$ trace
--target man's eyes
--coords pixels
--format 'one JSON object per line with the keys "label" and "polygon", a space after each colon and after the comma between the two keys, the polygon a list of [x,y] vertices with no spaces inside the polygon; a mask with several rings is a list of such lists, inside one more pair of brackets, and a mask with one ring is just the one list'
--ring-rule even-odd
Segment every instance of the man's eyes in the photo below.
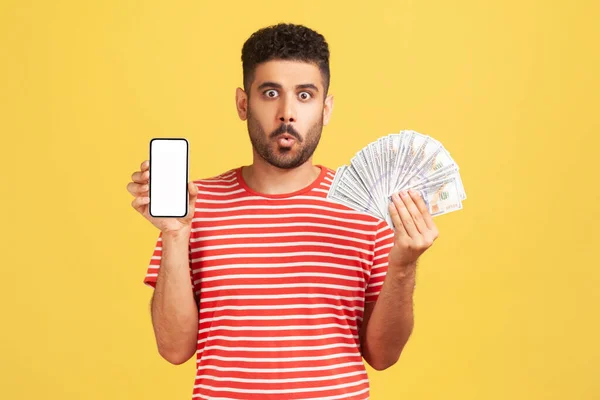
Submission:
{"label": "man's eyes", "polygon": [[[263,92],[266,96],[270,98],[274,98],[277,97],[278,93],[275,89],[270,89]],[[303,100],[307,100],[311,98],[312,98],[312,93],[305,91],[303,91],[299,93],[299,97]]]}

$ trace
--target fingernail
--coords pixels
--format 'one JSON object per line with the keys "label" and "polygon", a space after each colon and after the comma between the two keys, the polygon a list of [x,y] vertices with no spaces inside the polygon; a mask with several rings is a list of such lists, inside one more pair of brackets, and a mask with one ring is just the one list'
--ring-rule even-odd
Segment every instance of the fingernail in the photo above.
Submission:
{"label": "fingernail", "polygon": [[401,192],[401,196],[406,197],[407,195],[406,191],[401,191],[400,194]]}

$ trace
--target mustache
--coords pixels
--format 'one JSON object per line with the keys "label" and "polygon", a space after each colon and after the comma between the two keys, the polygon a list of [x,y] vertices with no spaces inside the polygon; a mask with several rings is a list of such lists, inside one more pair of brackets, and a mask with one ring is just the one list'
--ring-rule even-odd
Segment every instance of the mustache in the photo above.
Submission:
{"label": "mustache", "polygon": [[274,138],[282,134],[287,133],[294,137],[298,142],[302,142],[302,139],[299,133],[295,130],[293,126],[288,124],[283,124],[270,134],[270,138]]}

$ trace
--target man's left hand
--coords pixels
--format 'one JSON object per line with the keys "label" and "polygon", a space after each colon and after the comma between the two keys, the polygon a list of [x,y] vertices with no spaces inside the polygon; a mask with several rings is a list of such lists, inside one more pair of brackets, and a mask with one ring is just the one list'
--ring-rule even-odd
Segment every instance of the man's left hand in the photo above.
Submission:
{"label": "man's left hand", "polygon": [[395,232],[394,243],[389,255],[389,268],[400,274],[407,274],[413,272],[418,258],[421,254],[431,246],[438,236],[438,230],[430,214],[424,201],[418,192],[412,190],[407,191],[402,191],[399,196],[396,192],[392,196],[392,202],[389,206],[390,215],[395,227]]}

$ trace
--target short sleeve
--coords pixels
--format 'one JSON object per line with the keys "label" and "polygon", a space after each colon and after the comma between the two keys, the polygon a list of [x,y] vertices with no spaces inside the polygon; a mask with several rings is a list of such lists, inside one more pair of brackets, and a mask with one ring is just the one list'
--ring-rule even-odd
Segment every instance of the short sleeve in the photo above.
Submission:
{"label": "short sleeve", "polygon": [[378,297],[386,275],[388,267],[388,257],[394,241],[394,232],[387,223],[387,222],[383,220],[377,225],[374,242],[374,252],[370,274],[365,293],[365,303],[375,302]]}
{"label": "short sleeve", "polygon": [[[162,253],[162,232],[160,232],[157,240],[155,246],[154,250],[149,263],[143,283],[150,287],[155,288],[161,261]],[[191,248],[190,244],[188,244],[188,253],[190,276],[191,282],[194,290],[194,294],[197,295],[196,290],[197,289],[193,279],[192,265]]]}

